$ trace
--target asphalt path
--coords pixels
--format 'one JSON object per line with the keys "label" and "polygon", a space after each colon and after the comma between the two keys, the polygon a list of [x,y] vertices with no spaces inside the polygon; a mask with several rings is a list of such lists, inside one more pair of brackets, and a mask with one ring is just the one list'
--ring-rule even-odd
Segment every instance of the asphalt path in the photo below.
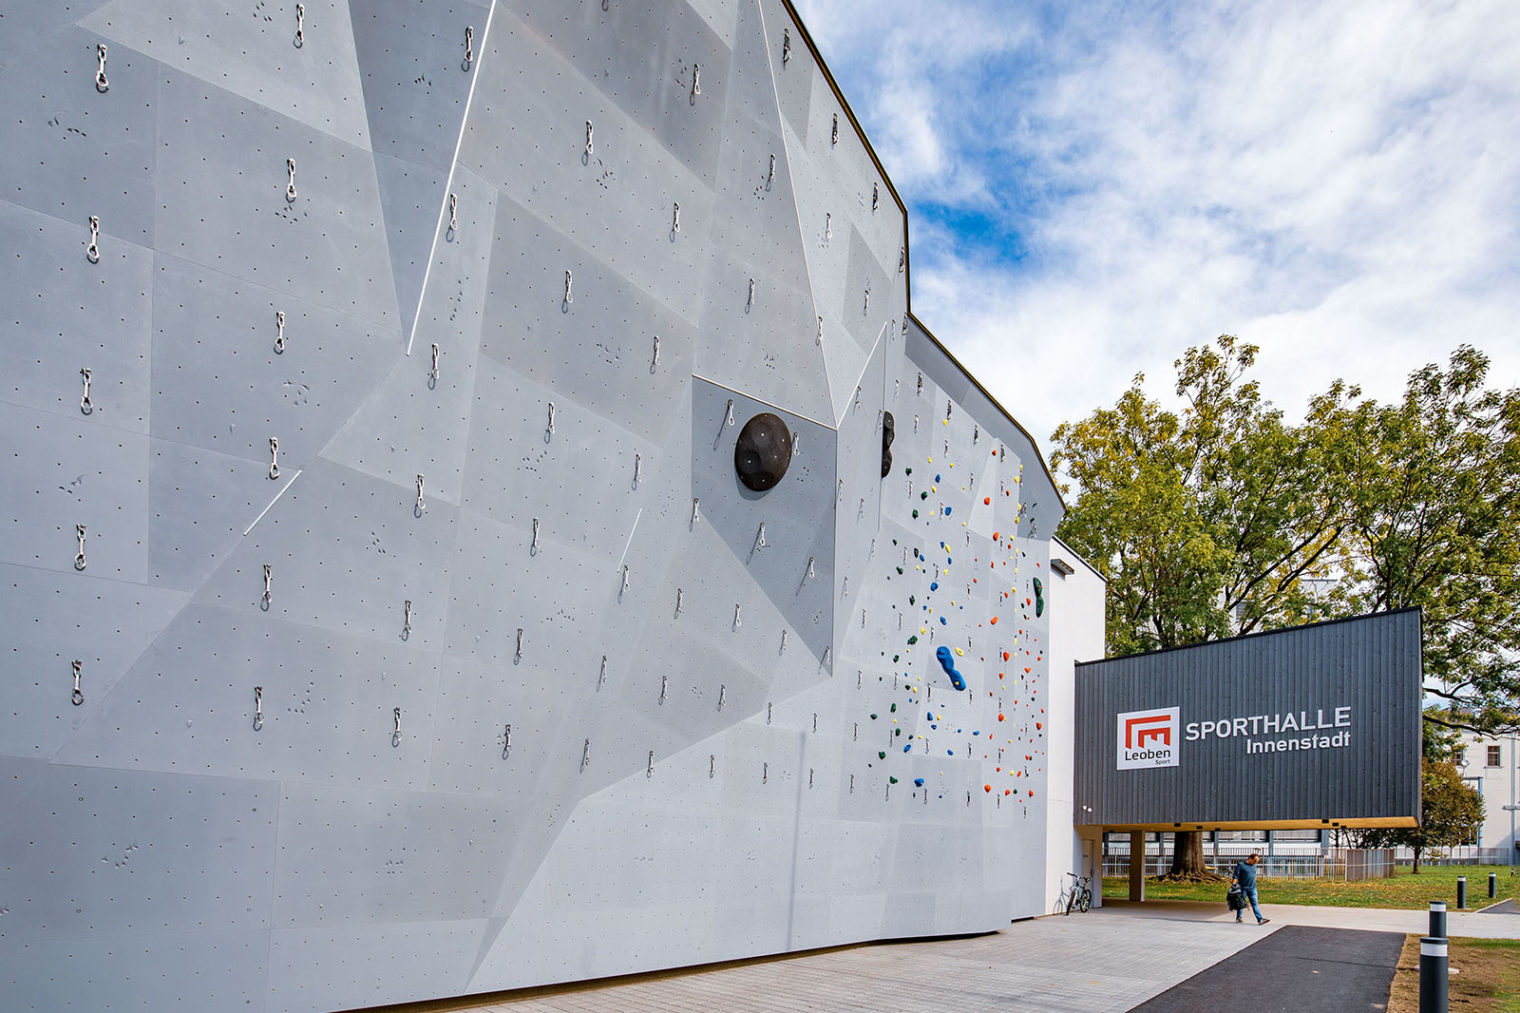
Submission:
{"label": "asphalt path", "polygon": [[[1298,1013],[1357,1013],[1385,1009],[1394,972],[1405,939],[1402,933],[1286,925],[1240,951],[1136,1007],[1130,1013],[1218,1013],[1219,1009],[1240,1006],[1260,1012],[1279,1011]],[[1259,931],[1259,926],[1247,923],[1234,930],[1243,932]]]}

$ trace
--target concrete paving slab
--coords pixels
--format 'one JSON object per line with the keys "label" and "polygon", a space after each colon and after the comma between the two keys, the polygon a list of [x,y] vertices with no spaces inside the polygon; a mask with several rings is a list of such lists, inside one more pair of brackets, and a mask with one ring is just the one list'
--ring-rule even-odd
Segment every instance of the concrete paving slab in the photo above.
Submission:
{"label": "concrete paving slab", "polygon": [[[1348,930],[1341,942],[1425,932],[1428,914],[1422,911],[1265,905],[1269,925],[1236,924],[1223,904],[1165,901],[1135,903],[1109,900],[1089,913],[1021,921],[990,935],[857,946],[600,981],[390,1008],[396,1013],[625,1013],[722,1009],[747,1013],[798,1013],[802,1011],[893,1011],[897,1013],[952,1013],[1001,1009],[1049,1013],[1122,1013],[1144,1006],[1146,1013],[1173,1008],[1145,1004],[1238,954],[1245,959],[1282,928],[1295,930],[1264,953],[1271,960],[1250,962],[1252,977],[1263,965],[1282,964],[1314,984],[1313,971],[1367,976],[1378,960],[1310,967],[1301,941],[1331,930]],[[1450,936],[1520,938],[1520,918],[1479,918],[1477,912],[1449,913]],[[1327,961],[1344,961],[1340,942]],[[1209,986],[1214,1006],[1224,994]]]}

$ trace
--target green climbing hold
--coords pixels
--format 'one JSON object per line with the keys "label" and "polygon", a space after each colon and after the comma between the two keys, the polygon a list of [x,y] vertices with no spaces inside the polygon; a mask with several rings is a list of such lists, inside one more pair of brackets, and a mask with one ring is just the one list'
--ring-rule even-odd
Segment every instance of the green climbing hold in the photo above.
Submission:
{"label": "green climbing hold", "polygon": [[900,567],[896,567],[896,570],[899,575],[902,575],[904,572],[903,567],[899,566]]}
{"label": "green climbing hold", "polygon": [[1039,578],[1032,578],[1035,597],[1035,609],[1037,618],[1043,614],[1045,603],[1043,596],[1043,589],[1042,584]]}
{"label": "green climbing hold", "polygon": [[907,643],[910,645],[916,644],[918,640],[917,635],[913,635],[908,639]]}
{"label": "green climbing hold", "polygon": [[917,508],[912,511],[912,518],[917,519],[919,515]]}
{"label": "green climbing hold", "polygon": [[879,759],[884,759],[886,754],[885,751],[879,751],[878,755]]}
{"label": "green climbing hold", "polygon": [[870,713],[870,719],[875,720],[879,719],[878,718],[878,714],[874,713]]}
{"label": "green climbing hold", "polygon": [[894,776],[889,776],[889,783],[894,784],[898,783],[898,779]]}
{"label": "green climbing hold", "polygon": [[912,467],[905,468],[905,474],[910,475],[912,474],[912,469]]}
{"label": "green climbing hold", "polygon": [[927,499],[928,494],[927,491],[923,491],[925,492],[921,492],[921,500]]}
{"label": "green climbing hold", "polygon": [[893,714],[897,711],[897,705],[895,702],[890,705],[890,710]]}
{"label": "green climbing hold", "polygon": [[899,728],[895,729],[894,734],[899,737],[902,733],[902,730],[899,726]]}
{"label": "green climbing hold", "polygon": [[915,596],[911,595],[909,601],[911,605],[916,604],[916,600]]}

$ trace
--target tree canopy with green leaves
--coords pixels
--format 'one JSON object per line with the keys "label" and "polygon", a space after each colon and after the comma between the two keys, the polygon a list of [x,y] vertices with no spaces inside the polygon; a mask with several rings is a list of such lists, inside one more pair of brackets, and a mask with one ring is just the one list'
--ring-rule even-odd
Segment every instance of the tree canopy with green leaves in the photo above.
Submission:
{"label": "tree canopy with green leaves", "polygon": [[1413,850],[1413,873],[1418,874],[1421,853],[1433,848],[1448,847],[1474,843],[1485,814],[1484,800],[1478,791],[1465,783],[1456,767],[1450,761],[1433,761],[1427,758],[1422,763],[1422,803],[1420,824],[1412,828],[1362,830],[1354,832],[1359,847],[1376,847],[1407,846]]}
{"label": "tree canopy with green leaves", "polygon": [[1189,349],[1175,362],[1178,412],[1146,396],[1140,375],[1112,406],[1058,428],[1052,438],[1053,464],[1079,492],[1058,533],[1109,578],[1108,653],[1117,656],[1324,619],[1416,606],[1424,610],[1425,690],[1448,704],[1432,721],[1490,731],[1520,726],[1520,391],[1488,388],[1488,358],[1468,345],[1457,347],[1444,368],[1433,363],[1411,372],[1403,398],[1386,406],[1365,397],[1355,384],[1338,380],[1308,404],[1302,422],[1288,422],[1250,377],[1258,348],[1225,335],[1212,344]]}

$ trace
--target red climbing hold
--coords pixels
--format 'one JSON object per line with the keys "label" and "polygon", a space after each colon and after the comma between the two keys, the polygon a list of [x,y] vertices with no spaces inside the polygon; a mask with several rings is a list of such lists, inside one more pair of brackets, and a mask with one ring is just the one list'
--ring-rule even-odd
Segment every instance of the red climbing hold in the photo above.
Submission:
{"label": "red climbing hold", "polygon": [[990,793],[992,789],[992,785],[988,784],[984,786],[985,792]]}
{"label": "red climbing hold", "polygon": [[1002,713],[998,713],[998,721],[1002,723],[1005,719],[1005,715]]}
{"label": "red climbing hold", "polygon": [[990,496],[986,496],[988,497],[984,497],[984,505],[990,505]]}

